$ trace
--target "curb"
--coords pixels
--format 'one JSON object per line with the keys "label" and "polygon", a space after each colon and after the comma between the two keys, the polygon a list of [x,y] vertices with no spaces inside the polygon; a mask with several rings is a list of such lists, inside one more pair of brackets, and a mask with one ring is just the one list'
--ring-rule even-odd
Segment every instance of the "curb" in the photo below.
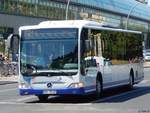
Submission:
{"label": "curb", "polygon": [[144,66],[144,68],[150,68],[150,66]]}
{"label": "curb", "polygon": [[19,83],[17,81],[0,81],[0,85],[12,84]]}

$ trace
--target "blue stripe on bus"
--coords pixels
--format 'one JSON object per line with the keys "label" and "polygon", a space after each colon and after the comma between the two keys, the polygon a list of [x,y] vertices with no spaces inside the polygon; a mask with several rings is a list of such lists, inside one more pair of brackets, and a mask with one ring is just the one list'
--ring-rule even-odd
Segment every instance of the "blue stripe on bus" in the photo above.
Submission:
{"label": "blue stripe on bus", "polygon": [[90,90],[95,89],[96,85],[92,85],[90,86],[79,88],[72,88],[58,89],[49,89],[51,90],[45,89],[46,90],[38,89],[20,89],[20,95],[37,95],[35,94],[39,95],[37,94],[43,94],[44,91],[56,91],[56,95],[57,95],[61,94],[59,95],[63,94],[61,95],[66,94],[77,94],[82,95],[86,94],[86,91]]}
{"label": "blue stripe on bus", "polygon": [[92,86],[87,86],[83,89],[88,90],[95,89],[96,87],[96,85],[90,85]]}
{"label": "blue stripe on bus", "polygon": [[84,90],[84,88],[68,88],[64,89],[57,89],[47,90],[33,89],[20,89],[20,95],[33,95],[44,94],[44,91],[56,91],[56,95],[57,95],[61,94],[59,95],[63,94],[61,95],[66,94],[80,94],[81,95],[85,93]]}

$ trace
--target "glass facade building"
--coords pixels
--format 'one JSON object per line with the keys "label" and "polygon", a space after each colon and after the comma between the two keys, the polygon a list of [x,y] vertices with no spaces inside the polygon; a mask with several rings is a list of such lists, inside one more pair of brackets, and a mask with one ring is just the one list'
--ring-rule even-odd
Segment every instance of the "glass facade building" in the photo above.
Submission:
{"label": "glass facade building", "polygon": [[[119,28],[125,28],[127,19],[127,15],[128,15],[131,9],[133,9],[129,17],[128,24],[128,29],[137,30],[144,32],[146,37],[146,48],[150,48],[149,34],[150,32],[150,8],[148,5],[140,3],[134,0],[71,0],[70,2],[68,14],[68,19],[85,19],[97,21],[103,23],[107,26]],[[69,0],[0,0],[0,13],[3,14],[7,14],[19,16],[25,16],[37,18],[43,18],[47,20],[63,20],[65,19],[65,15],[67,2]],[[1,26],[0,24],[0,28],[6,27],[5,25]],[[8,25],[7,28],[11,29]],[[12,32],[14,31],[12,27]]]}

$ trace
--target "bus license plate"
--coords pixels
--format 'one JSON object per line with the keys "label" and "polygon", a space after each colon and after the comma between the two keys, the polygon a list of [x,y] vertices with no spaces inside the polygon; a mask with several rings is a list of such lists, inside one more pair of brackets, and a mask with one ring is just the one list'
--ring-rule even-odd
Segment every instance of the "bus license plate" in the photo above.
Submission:
{"label": "bus license plate", "polygon": [[43,91],[43,94],[56,94],[56,91],[52,91],[47,90]]}

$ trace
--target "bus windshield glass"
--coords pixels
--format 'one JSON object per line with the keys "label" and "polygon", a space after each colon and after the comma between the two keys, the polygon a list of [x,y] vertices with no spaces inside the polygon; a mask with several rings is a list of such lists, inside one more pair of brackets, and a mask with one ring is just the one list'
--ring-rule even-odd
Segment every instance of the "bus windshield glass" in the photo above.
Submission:
{"label": "bus windshield glass", "polygon": [[26,30],[22,31],[21,39],[20,56],[20,61],[21,73],[23,74],[27,74],[30,72],[41,70],[63,70],[64,73],[64,70],[77,70],[78,68],[78,37],[77,39],[78,34],[78,30],[74,28],[65,28],[59,29],[61,28],[57,29],[42,29]]}

